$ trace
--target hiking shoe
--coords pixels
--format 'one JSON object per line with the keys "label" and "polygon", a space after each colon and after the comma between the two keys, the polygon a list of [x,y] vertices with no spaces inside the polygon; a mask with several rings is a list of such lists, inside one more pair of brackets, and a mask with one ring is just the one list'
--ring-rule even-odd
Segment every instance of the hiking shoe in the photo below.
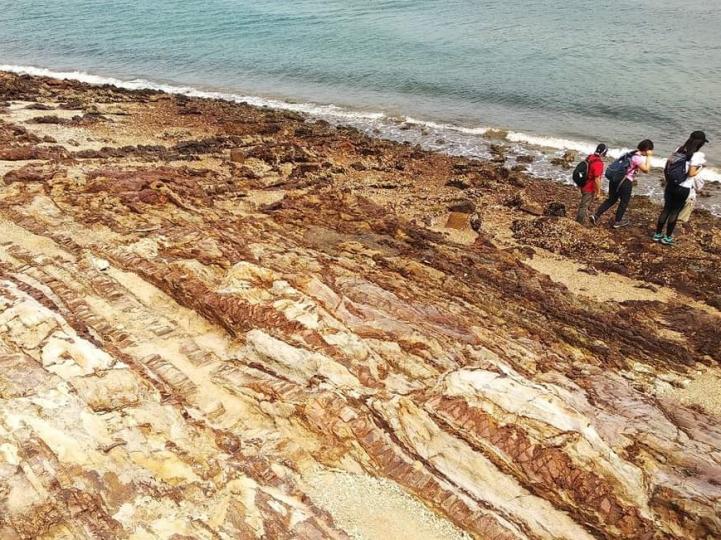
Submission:
{"label": "hiking shoe", "polygon": [[613,223],[613,227],[614,229],[618,229],[630,225],[630,222],[627,220],[621,220],[623,221]]}
{"label": "hiking shoe", "polygon": [[660,241],[663,245],[667,245],[670,246],[674,245],[675,241],[674,241],[673,237],[669,236],[664,236]]}
{"label": "hiking shoe", "polygon": [[654,242],[659,242],[663,239],[664,235],[661,233],[655,233],[652,238]]}
{"label": "hiking shoe", "polygon": [[591,223],[595,226],[597,223],[597,216],[596,218],[595,214],[591,214],[589,217]]}

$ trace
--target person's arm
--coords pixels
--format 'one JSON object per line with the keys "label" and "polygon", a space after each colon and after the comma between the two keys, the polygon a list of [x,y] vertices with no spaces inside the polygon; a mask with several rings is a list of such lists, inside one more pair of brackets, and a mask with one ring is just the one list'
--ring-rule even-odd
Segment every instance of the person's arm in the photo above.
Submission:
{"label": "person's arm", "polygon": [[697,177],[694,178],[694,190],[698,193],[702,191],[704,187],[705,183],[705,181],[701,178],[697,176]]}
{"label": "person's arm", "polygon": [[594,185],[594,190],[596,195],[599,196],[601,193],[602,179],[603,175],[604,167],[603,163],[599,161],[599,162],[595,163],[594,172],[594,179],[593,177]]}
{"label": "person's arm", "polygon": [[645,162],[639,165],[639,170],[640,170],[645,173],[649,173],[651,169],[651,160],[653,153],[650,149],[648,152],[647,150],[646,158]]}
{"label": "person's arm", "polygon": [[688,177],[696,177],[699,173],[704,165],[706,161],[705,156],[702,152],[697,152],[692,155],[689,165]]}
{"label": "person's arm", "polygon": [[600,161],[594,161],[591,166],[588,172],[588,181],[593,183],[593,191],[598,195],[601,191],[601,178],[603,175],[603,163]]}

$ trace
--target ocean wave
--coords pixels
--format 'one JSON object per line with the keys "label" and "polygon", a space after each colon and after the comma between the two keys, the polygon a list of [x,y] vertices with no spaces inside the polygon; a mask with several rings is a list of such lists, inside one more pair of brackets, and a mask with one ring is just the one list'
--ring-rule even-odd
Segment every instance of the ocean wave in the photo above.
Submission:
{"label": "ocean wave", "polygon": [[63,80],[73,80],[97,86],[110,85],[129,90],[156,90],[171,94],[176,94],[209,99],[219,99],[247,104],[260,107],[267,107],[314,115],[333,116],[359,119],[376,120],[385,117],[384,113],[374,112],[354,111],[336,106],[331,104],[327,105],[311,103],[294,103],[277,99],[213,91],[202,90],[192,87],[158,83],[144,79],[125,80],[109,77],[90,74],[80,71],[71,71],[65,72],[30,66],[0,65],[0,71],[4,71]]}
{"label": "ocean wave", "polygon": [[472,128],[430,121],[421,120],[408,116],[404,116],[402,120],[403,123],[411,125],[415,125],[429,128],[441,131],[449,131],[471,135],[486,135],[491,128],[485,127],[478,127]]}
{"label": "ocean wave", "polygon": [[[192,87],[159,83],[143,79],[122,80],[117,78],[91,74],[81,71],[55,71],[41,67],[0,64],[0,71],[65,80],[73,80],[93,85],[111,85],[121,88],[132,90],[150,89],[169,93],[209,99],[217,99],[296,112],[341,123],[369,123],[372,128],[380,129],[383,125],[404,124],[435,130],[439,135],[451,133],[460,134],[472,137],[481,137],[493,132],[496,137],[501,136],[510,142],[542,148],[564,151],[571,150],[584,154],[591,154],[595,148],[594,143],[549,136],[541,136],[505,130],[493,127],[468,127],[419,119],[409,116],[393,117],[381,112],[355,110],[330,104],[306,103],[296,103],[274,98],[204,90]],[[721,171],[715,168],[707,167],[701,173],[701,177],[708,182],[721,182]],[[616,158],[631,149],[625,148],[614,148],[609,150],[609,156]],[[666,159],[656,156],[652,161],[652,167],[663,168]]]}

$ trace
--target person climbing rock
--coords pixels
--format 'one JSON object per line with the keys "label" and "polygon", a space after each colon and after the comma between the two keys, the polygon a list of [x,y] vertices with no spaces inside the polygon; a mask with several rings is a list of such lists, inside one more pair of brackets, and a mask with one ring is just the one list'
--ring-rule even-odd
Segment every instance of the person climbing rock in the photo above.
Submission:
{"label": "person climbing rock", "polygon": [[699,151],[708,141],[703,131],[694,131],[685,143],[680,147],[668,158],[664,171],[665,186],[664,197],[664,206],[659,216],[653,240],[666,245],[674,245],[673,233],[680,213],[684,207],[692,191],[695,193],[694,178],[698,175],[705,163],[705,155]]}
{"label": "person climbing rock", "polygon": [[597,147],[594,153],[588,156],[585,160],[585,167],[581,164],[580,169],[585,171],[585,182],[580,186],[581,198],[576,218],[576,221],[581,224],[585,223],[587,214],[589,207],[601,192],[601,185],[604,169],[604,159],[607,154],[608,150],[607,146],[601,142]]}
{"label": "person climbing rock", "polygon": [[615,204],[620,201],[615,217],[613,228],[618,228],[628,225],[628,220],[624,220],[624,216],[630,202],[637,173],[641,171],[647,174],[651,169],[651,159],[653,154],[654,144],[651,140],[645,139],[639,143],[636,150],[626,153],[616,160],[607,168],[606,177],[609,181],[609,192],[607,198],[590,218],[595,225],[602,215]]}

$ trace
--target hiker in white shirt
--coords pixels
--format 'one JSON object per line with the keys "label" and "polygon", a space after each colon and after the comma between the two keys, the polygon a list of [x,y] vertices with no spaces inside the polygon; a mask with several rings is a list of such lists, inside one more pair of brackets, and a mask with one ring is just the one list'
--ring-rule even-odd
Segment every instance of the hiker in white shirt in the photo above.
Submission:
{"label": "hiker in white shirt", "polygon": [[694,181],[705,163],[705,155],[699,151],[708,141],[703,131],[694,131],[686,142],[673,153],[667,161],[664,173],[666,184],[664,195],[664,207],[659,217],[653,240],[666,245],[674,245],[673,234],[677,220],[692,191],[695,196]]}
{"label": "hiker in white shirt", "polygon": [[704,188],[705,182],[698,174],[697,176],[693,177],[693,188],[690,193],[682,210],[679,215],[678,219],[682,224],[687,224],[695,207],[695,205],[698,195]]}

